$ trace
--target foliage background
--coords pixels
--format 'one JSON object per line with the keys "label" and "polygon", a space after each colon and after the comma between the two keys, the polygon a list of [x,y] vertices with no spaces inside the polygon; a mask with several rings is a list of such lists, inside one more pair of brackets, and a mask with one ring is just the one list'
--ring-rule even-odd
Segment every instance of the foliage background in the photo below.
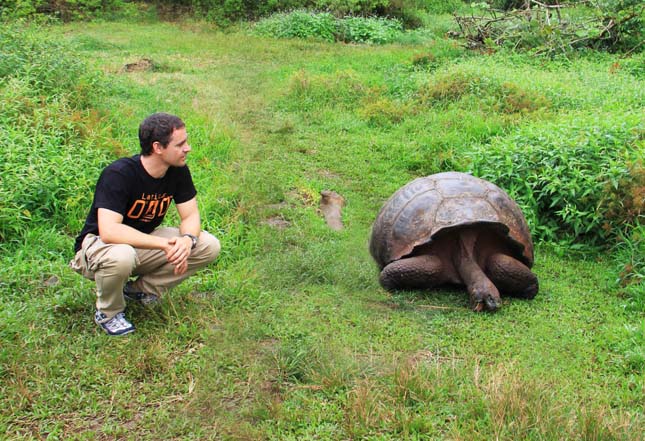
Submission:
{"label": "foliage background", "polygon": [[[402,30],[386,45],[341,44],[312,39],[259,37],[251,25],[226,28],[196,20],[158,21],[150,14],[148,20],[35,25],[18,22],[2,25],[0,55],[1,156],[0,198],[0,432],[10,439],[180,438],[185,439],[639,439],[645,428],[645,322],[643,198],[643,106],[642,54],[576,51],[551,57],[500,48],[468,49],[445,33],[457,29],[450,16],[430,15],[419,30]],[[126,339],[107,339],[92,322],[94,286],[67,269],[74,237],[84,219],[98,173],[112,159],[137,152],[135,129],[142,118],[159,109],[179,114],[187,121],[193,151],[190,157],[205,228],[217,235],[225,246],[217,264],[178,287],[154,311],[130,305],[127,313],[138,331]],[[370,225],[384,200],[413,177],[448,170],[472,171],[503,183],[523,205],[538,240],[536,267],[542,290],[532,302],[506,299],[498,314],[473,315],[461,290],[386,293],[378,286],[376,270],[366,248]],[[319,192],[331,188],[346,197],[342,232],[329,230],[317,209]],[[128,72],[127,63],[144,68]]]}

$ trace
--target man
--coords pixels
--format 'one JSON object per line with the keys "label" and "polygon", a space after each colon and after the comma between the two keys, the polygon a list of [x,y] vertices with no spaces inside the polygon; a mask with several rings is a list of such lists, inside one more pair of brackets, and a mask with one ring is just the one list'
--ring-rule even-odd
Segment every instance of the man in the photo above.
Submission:
{"label": "man", "polygon": [[[135,328],[125,317],[125,299],[151,304],[173,287],[216,259],[220,251],[220,243],[215,237],[201,229],[195,188],[185,160],[192,147],[188,144],[185,125],[180,118],[170,114],[156,113],[145,119],[139,127],[141,154],[117,160],[104,169],[96,185],[93,202],[84,227],[75,242],[75,257],[70,264],[73,269],[84,276],[96,281],[97,291],[95,321],[108,335],[123,335],[133,332]],[[159,227],[170,204],[174,200],[181,222],[178,228]],[[128,281],[131,276],[137,277],[134,281]]]}

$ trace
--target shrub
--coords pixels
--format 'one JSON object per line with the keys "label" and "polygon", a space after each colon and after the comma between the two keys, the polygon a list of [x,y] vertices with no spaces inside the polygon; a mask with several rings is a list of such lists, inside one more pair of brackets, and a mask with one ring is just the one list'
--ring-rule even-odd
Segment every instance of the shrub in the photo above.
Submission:
{"label": "shrub", "polygon": [[508,82],[501,82],[497,79],[462,71],[452,71],[438,77],[431,82],[422,86],[419,91],[420,100],[422,104],[439,105],[458,101],[468,96],[472,96],[478,102],[478,106],[486,106],[492,111],[510,114],[533,112],[543,108],[547,108],[552,105],[545,96],[535,91],[523,88],[516,83]]}
{"label": "shrub", "polygon": [[126,0],[3,0],[0,6],[0,16],[8,18],[19,18],[32,16],[39,13],[55,16],[64,21],[66,21],[101,18],[109,18],[122,11],[127,11],[131,10],[130,5],[127,4]]}
{"label": "shrub", "polygon": [[351,43],[373,43],[380,44],[392,42],[402,31],[402,24],[397,20],[393,19],[361,17],[346,17],[339,20],[329,13],[320,13],[298,10],[287,13],[277,13],[256,23],[254,30],[258,35],[268,36],[278,38],[310,38],[328,41],[341,41]]}
{"label": "shrub", "polygon": [[313,13],[301,10],[288,13],[277,13],[266,19],[259,21],[255,26],[255,32],[260,35],[278,38],[313,38],[331,42],[335,41],[337,33],[337,23],[335,17],[328,13]]}
{"label": "shrub", "polygon": [[[491,0],[487,2],[494,8],[505,10],[516,9],[526,9],[527,4],[531,3],[530,0]],[[542,0],[540,3],[550,5],[558,4],[560,0]]]}
{"label": "shrub", "polygon": [[631,181],[630,170],[626,165],[645,154],[639,134],[643,129],[639,118],[633,115],[623,115],[615,119],[605,120],[592,116],[573,121],[563,121],[547,127],[532,128],[528,127],[509,137],[495,139],[491,145],[478,147],[472,154],[472,167],[475,175],[490,180],[506,190],[522,207],[533,232],[539,239],[553,241],[563,240],[598,245],[612,244],[607,240],[618,235],[632,214],[616,205],[610,214],[606,210],[615,195],[606,190],[611,187],[620,193],[619,184]]}
{"label": "shrub", "polygon": [[318,9],[323,10],[328,10],[338,15],[353,14],[373,14],[380,11],[397,8],[391,0],[315,0],[313,6]]}
{"label": "shrub", "polygon": [[339,35],[337,39],[344,42],[361,43],[368,43],[383,44],[392,42],[401,33],[403,29],[401,22],[395,19],[356,17],[346,17],[338,21]]}
{"label": "shrub", "polygon": [[365,103],[359,110],[359,115],[371,125],[376,126],[387,126],[401,122],[407,116],[412,112],[410,104],[392,100],[386,97],[376,96]]}
{"label": "shrub", "polygon": [[0,26],[1,53],[0,62],[0,135],[6,144],[0,151],[0,192],[2,199],[0,206],[0,242],[16,240],[38,225],[51,226],[63,230],[71,226],[77,230],[79,220],[84,217],[90,192],[78,189],[89,189],[94,184],[84,179],[94,179],[78,173],[96,169],[96,164],[105,158],[106,153],[93,149],[89,143],[84,143],[83,137],[101,130],[98,116],[87,109],[104,91],[105,78],[78,61],[69,47],[56,43],[40,41],[32,30],[15,26]]}
{"label": "shrub", "polygon": [[240,20],[252,20],[275,13],[287,13],[294,10],[306,10],[324,11],[338,17],[349,15],[365,16],[397,17],[414,23],[418,21],[413,12],[416,8],[417,1],[413,0],[394,1],[390,0],[274,0],[267,1],[252,0],[183,0],[192,7],[197,14],[221,25],[227,25]]}
{"label": "shrub", "polygon": [[456,11],[464,7],[464,2],[460,0],[425,0],[421,1],[416,1],[415,6],[419,9],[426,9],[429,13],[438,14],[454,13]]}

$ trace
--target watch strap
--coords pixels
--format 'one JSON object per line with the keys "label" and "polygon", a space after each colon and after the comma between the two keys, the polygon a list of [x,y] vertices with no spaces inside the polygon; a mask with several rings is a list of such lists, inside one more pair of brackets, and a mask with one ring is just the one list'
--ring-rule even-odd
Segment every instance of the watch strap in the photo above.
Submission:
{"label": "watch strap", "polygon": [[185,233],[181,235],[184,236],[186,236],[190,238],[192,242],[191,250],[192,248],[193,250],[196,246],[197,244],[197,237],[189,233]]}

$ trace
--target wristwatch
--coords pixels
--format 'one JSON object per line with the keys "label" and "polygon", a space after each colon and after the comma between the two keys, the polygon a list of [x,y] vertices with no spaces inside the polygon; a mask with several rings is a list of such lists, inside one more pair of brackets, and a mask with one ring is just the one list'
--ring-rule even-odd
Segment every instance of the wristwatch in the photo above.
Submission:
{"label": "wristwatch", "polygon": [[192,242],[191,250],[192,249],[194,249],[196,247],[198,239],[197,237],[189,233],[184,233],[186,234],[182,234],[182,236],[186,236],[190,238]]}

